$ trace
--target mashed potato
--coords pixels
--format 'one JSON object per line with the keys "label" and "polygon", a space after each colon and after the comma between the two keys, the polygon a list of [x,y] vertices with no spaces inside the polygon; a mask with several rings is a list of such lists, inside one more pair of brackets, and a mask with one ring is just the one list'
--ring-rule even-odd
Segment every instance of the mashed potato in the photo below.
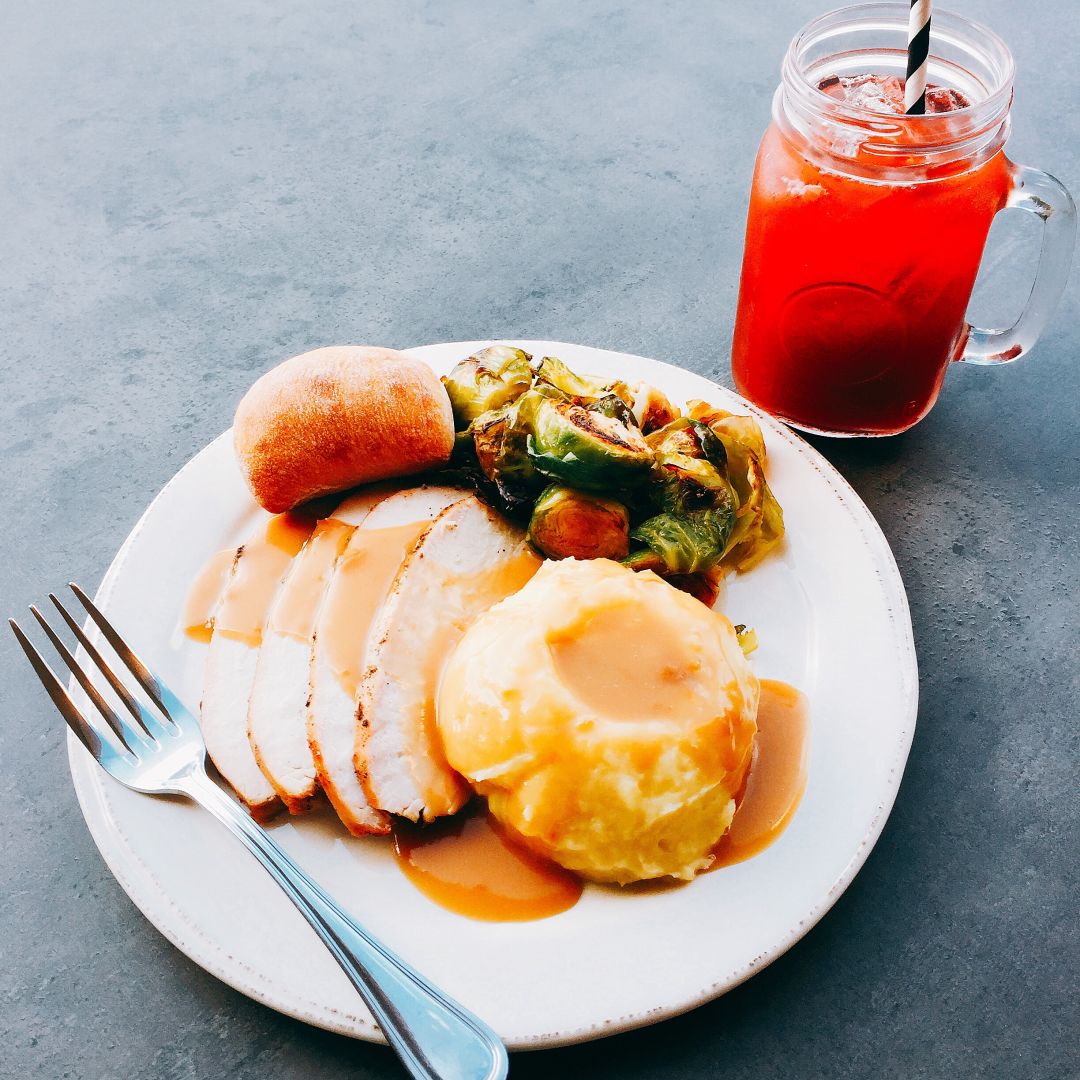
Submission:
{"label": "mashed potato", "polygon": [[752,756],[759,685],[741,653],[731,622],[649,572],[638,574],[607,560],[576,561],[547,562],[521,591],[490,609],[469,629],[450,658],[440,685],[437,718],[449,762],[488,798],[492,813],[536,850],[593,880],[623,882],[668,876],[688,879],[708,864],[710,850],[727,830]]}

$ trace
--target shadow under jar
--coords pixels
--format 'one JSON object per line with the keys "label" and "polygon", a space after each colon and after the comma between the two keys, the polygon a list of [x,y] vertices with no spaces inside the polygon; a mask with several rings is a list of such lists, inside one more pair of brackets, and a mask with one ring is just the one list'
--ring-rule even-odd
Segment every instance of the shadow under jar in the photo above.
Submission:
{"label": "shadow under jar", "polygon": [[[770,125],[759,148],[752,188],[732,359],[737,390],[757,405],[799,429],[828,435],[877,436],[903,432],[924,417],[936,400],[950,361],[995,364],[1013,360],[1031,347],[1064,289],[1074,240],[1076,211],[1066,190],[1051,175],[1010,162],[1002,150],[1008,135],[1014,71],[1011,53],[995,33],[957,16],[934,12],[928,83],[953,90],[950,111],[908,117],[868,95],[845,90],[867,74],[902,84],[906,63],[907,4],[883,3],[848,7],[814,20],[792,41],[784,61]],[[1033,212],[1044,221],[1040,263],[1027,305],[1013,326],[995,331],[971,327],[965,316],[992,218],[1010,205]]]}

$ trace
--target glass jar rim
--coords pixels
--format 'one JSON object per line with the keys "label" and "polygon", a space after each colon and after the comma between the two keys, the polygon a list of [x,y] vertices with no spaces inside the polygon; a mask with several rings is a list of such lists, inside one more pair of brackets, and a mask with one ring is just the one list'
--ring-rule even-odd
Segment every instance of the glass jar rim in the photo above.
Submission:
{"label": "glass jar rim", "polygon": [[993,124],[1002,113],[1007,114],[1011,103],[1015,73],[1015,62],[1007,45],[997,33],[982,24],[948,11],[934,11],[931,26],[931,55],[932,59],[935,40],[966,41],[969,51],[975,49],[986,55],[999,71],[995,86],[989,87],[986,96],[963,107],[946,112],[911,115],[876,109],[843,101],[821,89],[820,83],[808,77],[806,55],[811,46],[828,37],[831,32],[851,31],[861,25],[879,24],[883,29],[899,25],[906,29],[909,10],[907,3],[878,2],[848,5],[822,14],[803,26],[791,41],[783,61],[782,74],[786,90],[798,95],[802,106],[816,112],[828,113],[833,121],[860,123],[900,122],[930,131],[946,122],[955,126],[969,121],[976,127],[988,120]]}
{"label": "glass jar rim", "polygon": [[975,168],[998,152],[1008,137],[1015,70],[1012,54],[999,36],[985,26],[949,12],[935,11],[932,21],[929,65],[931,81],[963,92],[971,104],[951,111],[913,115],[860,105],[824,90],[832,78],[883,73],[902,79],[906,73],[908,4],[899,1],[853,4],[816,17],[796,34],[785,55],[772,115],[782,133],[806,155],[818,157],[827,168],[876,182],[917,183]]}

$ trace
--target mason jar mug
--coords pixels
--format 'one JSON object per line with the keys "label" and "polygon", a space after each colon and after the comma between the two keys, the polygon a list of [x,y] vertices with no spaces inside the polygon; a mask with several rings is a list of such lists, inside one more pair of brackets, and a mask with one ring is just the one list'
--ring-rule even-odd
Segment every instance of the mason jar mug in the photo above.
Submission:
{"label": "mason jar mug", "polygon": [[[1064,186],[1045,172],[1011,163],[1002,150],[1009,132],[1014,66],[1010,51],[996,34],[963,18],[936,10],[933,19],[927,115],[902,114],[908,5],[878,2],[840,9],[811,22],[792,42],[784,60],[771,123],[760,146],[753,180],[732,357],[736,388],[755,404],[799,429],[828,435],[871,436],[899,433],[917,423],[934,405],[950,362],[998,364],[1016,359],[1033,345],[1064,288],[1074,242],[1075,208]],[[1005,330],[969,326],[966,312],[992,218],[1006,206],[1034,213],[1043,223],[1040,261],[1029,299],[1017,321]]]}

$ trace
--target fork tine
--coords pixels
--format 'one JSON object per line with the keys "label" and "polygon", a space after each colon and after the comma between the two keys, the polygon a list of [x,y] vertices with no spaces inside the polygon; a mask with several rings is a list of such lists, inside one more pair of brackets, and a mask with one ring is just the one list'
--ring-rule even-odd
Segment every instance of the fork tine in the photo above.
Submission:
{"label": "fork tine", "polygon": [[71,700],[58,678],[13,618],[8,620],[12,630],[45,689],[70,728],[95,759],[100,760],[102,745],[101,738],[91,725],[87,722]]}
{"label": "fork tine", "polygon": [[53,630],[36,606],[31,605],[30,610],[69,670],[125,748],[132,753],[138,745],[141,737],[130,723],[120,717],[105,700],[65,644]]}
{"label": "fork tine", "polygon": [[89,657],[105,677],[114,691],[145,733],[154,739],[155,735],[150,729],[153,717],[135,698],[109,666],[75,619],[66,609],[55,594],[49,592],[49,598],[63,618]]}
{"label": "fork tine", "polygon": [[121,660],[128,668],[145,691],[167,718],[174,720],[163,699],[162,688],[158,679],[141,661],[120,636],[81,588],[75,582],[69,582],[69,586]]}

